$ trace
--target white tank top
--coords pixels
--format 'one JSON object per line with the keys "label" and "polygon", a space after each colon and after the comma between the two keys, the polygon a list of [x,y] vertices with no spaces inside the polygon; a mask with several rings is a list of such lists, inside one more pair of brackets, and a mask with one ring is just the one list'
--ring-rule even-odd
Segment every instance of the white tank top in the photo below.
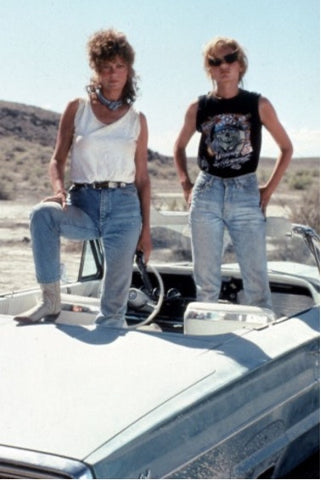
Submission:
{"label": "white tank top", "polygon": [[134,182],[135,176],[135,155],[137,139],[140,132],[140,120],[139,115],[131,106],[123,117],[111,124],[107,125],[99,121],[93,113],[89,99],[80,99],[78,109],[75,116],[75,130],[71,152],[71,181],[75,183],[89,183],[103,181],[116,181],[130,183]]}

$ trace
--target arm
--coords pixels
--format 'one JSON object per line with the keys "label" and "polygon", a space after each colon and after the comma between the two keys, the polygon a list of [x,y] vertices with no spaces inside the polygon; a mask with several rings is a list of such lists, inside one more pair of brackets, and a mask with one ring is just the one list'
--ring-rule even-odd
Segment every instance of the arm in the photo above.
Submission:
{"label": "arm", "polygon": [[184,193],[184,197],[187,203],[190,203],[191,197],[190,199],[193,186],[188,173],[186,151],[186,147],[196,130],[196,117],[198,106],[198,102],[194,102],[188,109],[185,116],[184,124],[175,143],[174,150],[174,161],[177,173]]}
{"label": "arm", "polygon": [[273,170],[269,179],[265,185],[260,188],[261,200],[261,207],[264,212],[272,195],[282,178],[289,164],[292,157],[293,149],[291,141],[284,128],[280,122],[274,109],[270,102],[265,98],[261,96],[259,104],[259,112],[262,123],[267,129],[275,141],[279,148],[280,152]]}
{"label": "arm", "polygon": [[56,143],[53,155],[49,164],[49,176],[54,194],[53,196],[45,198],[44,201],[55,201],[62,204],[64,208],[66,205],[66,192],[64,188],[64,177],[65,167],[69,152],[72,143],[74,130],[74,120],[78,105],[78,100],[74,100],[67,105],[66,109],[61,118],[59,125]]}
{"label": "arm", "polygon": [[138,193],[141,205],[142,221],[142,228],[139,240],[137,246],[137,250],[143,251],[146,264],[149,259],[152,247],[150,227],[150,203],[151,195],[150,180],[147,165],[147,155],[148,133],[147,122],[144,115],[140,114],[141,131],[138,138],[135,156],[136,173],[135,178],[135,183]]}

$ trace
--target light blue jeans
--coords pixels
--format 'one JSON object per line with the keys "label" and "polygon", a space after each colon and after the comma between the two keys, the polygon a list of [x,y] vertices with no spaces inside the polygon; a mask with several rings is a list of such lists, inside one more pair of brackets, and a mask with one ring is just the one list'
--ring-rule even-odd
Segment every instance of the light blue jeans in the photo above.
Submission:
{"label": "light blue jeans", "polygon": [[32,245],[37,281],[42,284],[56,282],[60,277],[60,236],[76,240],[88,240],[101,237],[105,258],[105,272],[102,291],[100,310],[96,322],[110,326],[122,326],[124,322],[130,285],[131,281],[133,260],[141,228],[141,213],[140,204],[135,184],[130,184],[123,188],[107,189],[96,190],[89,186],[71,187],[68,197],[68,206],[64,211],[58,203],[50,202],[40,203],[33,210],[30,217],[31,221],[30,226],[32,241]]}
{"label": "light blue jeans", "polygon": [[194,186],[190,214],[190,221],[192,236],[192,249],[194,265],[194,276],[197,292],[197,301],[216,302],[219,298],[221,286],[221,270],[224,230],[226,226],[230,235],[241,271],[246,304],[256,306],[272,308],[272,304],[267,271],[265,224],[265,219],[260,206],[260,198],[256,175],[255,173],[226,179],[200,172]]}

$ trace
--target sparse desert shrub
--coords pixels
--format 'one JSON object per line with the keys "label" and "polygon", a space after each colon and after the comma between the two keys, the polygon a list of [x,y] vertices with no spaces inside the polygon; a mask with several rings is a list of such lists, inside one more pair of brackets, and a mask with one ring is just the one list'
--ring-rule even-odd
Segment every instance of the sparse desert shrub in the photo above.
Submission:
{"label": "sparse desert shrub", "polygon": [[25,162],[23,158],[18,158],[17,160],[16,158],[15,164],[17,168],[20,168],[20,166],[23,166]]}
{"label": "sparse desert shrub", "polygon": [[302,201],[299,203],[294,203],[292,207],[292,215],[291,220],[296,223],[299,223],[304,225],[308,225],[314,229],[320,235],[320,189],[316,186],[309,191],[305,192],[302,196]]}
{"label": "sparse desert shrub", "polygon": [[13,151],[18,152],[25,152],[26,150],[26,148],[25,147],[20,145],[17,145],[13,147]]}
{"label": "sparse desert shrub", "polygon": [[270,176],[271,172],[266,170],[266,169],[261,168],[258,172],[258,178],[259,184],[263,184],[267,182]]}
{"label": "sparse desert shrub", "polygon": [[313,183],[313,172],[306,170],[299,170],[294,174],[289,177],[289,187],[295,190],[304,190],[310,187]]}
{"label": "sparse desert shrub", "polygon": [[6,186],[12,182],[13,180],[13,176],[11,171],[6,172],[5,169],[0,169],[1,183],[1,185]]}
{"label": "sparse desert shrub", "polygon": [[0,200],[12,200],[14,197],[11,185],[11,183],[3,182],[1,180],[0,185]]}

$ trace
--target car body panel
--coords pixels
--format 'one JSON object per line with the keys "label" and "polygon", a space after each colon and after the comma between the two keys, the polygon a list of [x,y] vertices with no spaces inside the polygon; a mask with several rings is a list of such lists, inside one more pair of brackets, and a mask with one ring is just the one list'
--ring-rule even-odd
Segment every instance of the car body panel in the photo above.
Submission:
{"label": "car body panel", "polygon": [[[55,323],[42,322],[34,325],[22,325],[13,321],[13,316],[35,305],[39,293],[37,289],[4,294],[0,298],[0,478],[48,478],[253,478],[282,477],[319,448],[319,275],[306,256],[306,251],[296,244],[294,250],[300,252],[300,263],[282,261],[289,248],[287,235],[270,251],[278,253],[277,260],[269,261],[269,276],[274,312],[257,312],[257,308],[242,305],[242,279],[239,267],[232,260],[222,266],[222,287],[220,301],[215,304],[197,304],[190,260],[184,257],[189,239],[185,229],[186,215],[164,215],[156,237],[162,253],[172,258],[172,249],[166,247],[165,226],[170,228],[169,240],[174,241],[181,261],[153,262],[165,286],[163,302],[153,325],[139,326],[147,311],[128,305],[127,318],[130,328],[120,329],[95,326],[103,268],[102,250],[98,240],[85,243],[77,282],[62,285],[62,311]],[[132,286],[147,292],[139,267],[134,266]],[[301,232],[310,239],[310,250],[318,261],[318,254],[308,228],[294,226],[295,235]],[[155,297],[150,296],[152,302],[161,297],[152,273],[150,279]],[[287,232],[288,226],[278,220],[276,230]],[[182,227],[184,242],[177,244]],[[194,330],[188,329],[190,317]]]}
{"label": "car body panel", "polygon": [[[155,419],[146,420],[156,415],[160,408],[162,414],[156,423],[184,408],[198,399],[241,377],[247,373],[296,346],[299,337],[302,344],[317,337],[315,317],[310,315],[306,321],[291,319],[291,328],[283,322],[267,327],[264,335],[259,331],[242,329],[238,332],[210,337],[183,337],[177,334],[161,334],[143,331],[131,331],[103,328],[93,329],[89,327],[61,325],[48,325],[20,327],[8,319],[0,320],[0,355],[1,375],[0,416],[1,420],[0,443],[23,448],[27,448],[82,459],[108,441],[119,443],[114,439],[133,425],[142,423],[144,429],[155,423]],[[15,372],[19,364],[19,379]]]}

